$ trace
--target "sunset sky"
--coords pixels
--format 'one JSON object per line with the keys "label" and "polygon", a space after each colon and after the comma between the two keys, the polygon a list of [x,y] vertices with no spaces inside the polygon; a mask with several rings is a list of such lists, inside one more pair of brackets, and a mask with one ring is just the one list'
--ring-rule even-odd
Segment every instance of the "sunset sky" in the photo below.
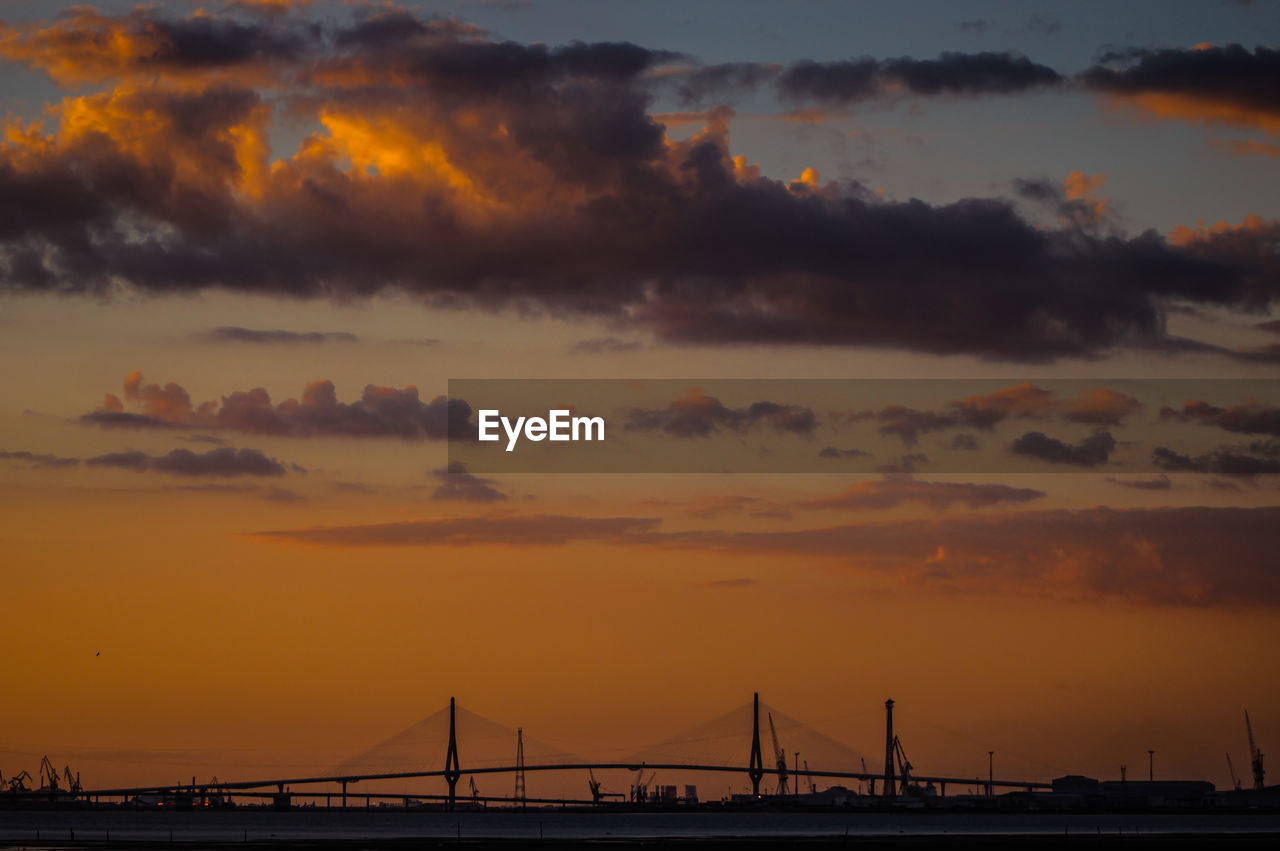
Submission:
{"label": "sunset sky", "polygon": [[[655,2],[250,0],[82,5],[15,0],[0,6],[0,363],[1,772],[34,771],[43,753],[97,785],[329,772],[375,750],[377,768],[441,768],[444,745],[420,730],[374,748],[449,703],[524,732],[552,752],[621,759],[745,705],[752,693],[850,750],[833,749],[788,721],[792,745],[813,767],[843,768],[853,752],[882,767],[883,700],[897,700],[899,731],[918,772],[976,777],[994,749],[998,775],[1042,781],[1066,773],[1143,776],[1153,748],[1157,775],[1229,784],[1224,750],[1246,767],[1245,708],[1266,752],[1280,739],[1280,308],[1280,3],[1269,0],[1106,2]],[[472,434],[488,386],[474,379],[596,379],[585,398],[566,383],[504,384],[528,406],[608,407],[614,464],[521,467],[505,457],[450,453],[448,435]],[[514,756],[515,743],[487,726],[487,740],[460,743],[462,763]],[[690,741],[688,758],[748,758],[742,742]],[[586,792],[585,780],[530,777],[529,793]]]}

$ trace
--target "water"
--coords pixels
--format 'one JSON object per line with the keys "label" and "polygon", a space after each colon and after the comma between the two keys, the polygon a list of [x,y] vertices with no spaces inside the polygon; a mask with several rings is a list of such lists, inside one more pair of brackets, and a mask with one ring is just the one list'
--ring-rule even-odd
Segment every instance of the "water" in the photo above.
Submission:
{"label": "water", "polygon": [[1280,814],[1221,814],[1134,813],[1130,814],[913,812],[909,813],[700,812],[592,813],[531,810],[520,812],[444,812],[387,810],[296,810],[289,812],[239,808],[232,810],[184,812],[110,810],[0,811],[0,843],[25,843],[40,839],[43,843],[71,841],[82,842],[168,842],[196,843],[229,842],[394,840],[407,838],[581,841],[608,840],[816,837],[841,837],[1052,835],[1148,836],[1158,834],[1211,834],[1280,833]]}

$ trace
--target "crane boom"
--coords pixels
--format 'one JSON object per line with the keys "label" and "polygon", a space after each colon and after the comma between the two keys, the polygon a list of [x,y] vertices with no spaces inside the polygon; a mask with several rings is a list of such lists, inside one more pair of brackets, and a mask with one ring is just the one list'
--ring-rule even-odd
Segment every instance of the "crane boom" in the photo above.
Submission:
{"label": "crane boom", "polygon": [[774,750],[775,752],[778,777],[777,795],[788,795],[788,775],[785,751],[780,747],[771,712],[768,717]]}
{"label": "crane boom", "polygon": [[1230,776],[1233,784],[1233,788],[1238,792],[1241,788],[1241,782],[1234,770],[1234,766],[1228,751],[1226,755]]}
{"label": "crane boom", "polygon": [[1250,752],[1252,773],[1254,781],[1254,789],[1260,791],[1265,788],[1264,780],[1265,775],[1262,752],[1257,748],[1248,712],[1245,710],[1245,716]]}

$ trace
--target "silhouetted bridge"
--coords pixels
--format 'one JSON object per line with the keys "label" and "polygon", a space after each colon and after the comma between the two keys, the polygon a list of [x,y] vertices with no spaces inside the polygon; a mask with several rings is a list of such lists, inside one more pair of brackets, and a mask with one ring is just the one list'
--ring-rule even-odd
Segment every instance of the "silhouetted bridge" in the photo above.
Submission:
{"label": "silhouetted bridge", "polygon": [[[908,784],[935,784],[943,796],[947,785],[984,788],[989,795],[997,788],[1032,791],[1051,789],[1050,783],[1037,781],[927,775],[903,772],[895,762],[899,750],[892,726],[893,700],[886,702],[886,758],[884,772],[807,769],[792,773],[781,767],[765,769],[762,758],[759,731],[759,694],[754,697],[751,753],[747,766],[688,762],[565,762],[519,765],[481,766],[465,769],[467,775],[516,774],[520,772],[575,772],[600,770],[710,772],[748,775],[754,795],[760,798],[760,783],[766,775],[855,780],[871,783],[882,782],[880,798],[893,799],[905,794]],[[462,775],[457,748],[455,701],[451,697],[448,747],[444,769],[373,773],[336,774],[197,784],[186,784],[90,789],[57,793],[59,797],[86,799],[150,796],[190,796],[198,799],[222,796],[253,798],[275,798],[286,795],[307,798],[340,796],[345,807],[349,785],[363,782],[443,777],[448,786],[448,794],[412,794],[383,792],[355,793],[355,797],[385,800],[434,800],[446,802],[452,810],[458,798],[456,786]],[[581,804],[598,804],[601,800],[573,800],[561,798],[519,798],[472,795],[463,799],[478,802]],[[8,793],[19,799],[37,800],[51,796],[48,790]],[[296,787],[317,786],[340,786],[342,791],[296,791]]]}

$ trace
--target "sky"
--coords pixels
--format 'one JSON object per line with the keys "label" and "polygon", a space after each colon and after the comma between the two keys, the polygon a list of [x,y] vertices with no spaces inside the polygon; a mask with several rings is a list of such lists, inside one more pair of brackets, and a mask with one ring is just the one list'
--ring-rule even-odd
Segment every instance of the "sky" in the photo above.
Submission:
{"label": "sky", "polygon": [[[999,774],[1036,781],[1074,772],[1111,780],[1155,750],[1157,775],[1230,784],[1224,751],[1246,766],[1245,708],[1264,749],[1279,730],[1277,520],[1280,503],[1280,18],[1276,2],[653,2],[102,2],[94,6],[19,0],[0,7],[0,360],[5,366],[0,421],[0,615],[8,630],[0,772],[33,771],[44,753],[95,785],[326,772],[376,754],[378,767],[442,767],[438,711],[454,696],[486,734],[461,760],[501,759],[517,726],[552,753],[631,755],[740,708],[758,691],[814,768],[881,752],[884,700],[896,699],[899,733],[920,773],[976,777],[994,749]],[[509,454],[473,443],[479,410],[505,404],[529,415],[559,407],[607,416],[607,445]],[[530,777],[529,794],[586,788],[581,778]],[[746,760],[750,730],[704,757]]]}

